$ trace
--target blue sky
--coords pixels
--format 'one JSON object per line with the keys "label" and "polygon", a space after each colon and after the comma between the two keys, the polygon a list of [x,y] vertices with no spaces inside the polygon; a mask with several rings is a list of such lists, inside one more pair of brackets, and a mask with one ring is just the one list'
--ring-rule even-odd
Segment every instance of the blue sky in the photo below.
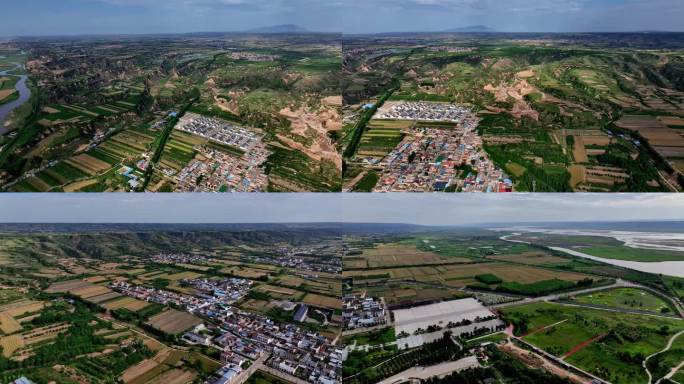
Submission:
{"label": "blue sky", "polygon": [[283,194],[112,194],[0,194],[0,222],[48,222],[191,223],[325,222],[343,222],[406,223],[428,225],[461,225],[502,222],[640,220],[684,220],[684,195],[678,194],[428,194],[323,194],[305,193]]}
{"label": "blue sky", "polygon": [[684,1],[680,0],[254,0],[3,0],[0,8],[3,15],[0,32],[4,36],[29,35],[136,33],[158,33],[243,30],[277,24],[296,24],[315,31],[358,33],[369,33],[393,31],[436,31],[472,25],[485,25],[500,31],[614,31],[637,30],[683,30]]}

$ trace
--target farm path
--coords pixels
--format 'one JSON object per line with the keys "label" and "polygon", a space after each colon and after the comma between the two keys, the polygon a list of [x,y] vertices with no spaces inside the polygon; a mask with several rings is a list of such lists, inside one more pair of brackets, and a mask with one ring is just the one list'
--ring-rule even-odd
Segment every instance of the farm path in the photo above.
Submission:
{"label": "farm path", "polygon": [[[663,349],[648,356],[643,360],[642,365],[642,366],[646,372],[649,379],[648,380],[648,384],[651,384],[653,379],[651,374],[647,366],[647,363],[649,359],[657,355],[667,351],[670,349],[676,338],[683,334],[684,334],[684,330],[682,330],[674,335],[669,339],[667,344],[664,349]],[[657,381],[660,382],[660,380]]]}
{"label": "farm path", "polygon": [[605,333],[594,337],[581,343],[574,347],[569,351],[562,356],[561,357],[562,359],[566,359],[571,356],[585,348],[591,344],[603,338],[609,334]]}
{"label": "farm path", "polygon": [[668,186],[672,192],[678,192],[679,190],[670,180],[670,179],[659,170],[658,173],[658,174],[661,178]]}
{"label": "farm path", "polygon": [[675,383],[680,384],[672,379],[672,378],[678,371],[684,367],[684,361],[682,361],[676,366],[670,370],[670,372],[656,382],[656,384],[658,384],[664,379],[666,379]]}
{"label": "farm path", "polygon": [[556,326],[568,321],[568,319],[564,319],[555,323],[544,326],[533,330],[520,337],[525,337],[531,335],[545,330]]}
{"label": "farm path", "polygon": [[[129,330],[130,331],[137,334],[146,339],[151,339],[163,346],[172,349],[168,345],[148,335],[132,325],[121,322],[115,319],[111,316],[99,314],[98,316],[100,319],[105,320]],[[181,349],[180,347],[175,349]]]}
{"label": "farm path", "polygon": [[[610,382],[606,381],[558,357],[530,343],[519,337],[515,337],[511,338],[514,339],[518,342],[526,346],[526,351],[530,350],[547,361],[558,369],[570,372],[570,371],[575,372],[579,375],[580,374],[587,379],[586,383],[597,384],[610,384]],[[520,349],[513,342],[509,342],[505,346],[512,345]]]}
{"label": "farm path", "polygon": [[365,170],[358,175],[346,183],[343,187],[343,192],[351,192],[354,186],[364,177],[365,177],[368,172],[369,171]]}
{"label": "farm path", "polygon": [[592,384],[592,378],[589,376],[585,377],[575,373],[568,369],[558,364],[558,362],[543,353],[532,352],[528,349],[524,349],[516,345],[512,342],[509,342],[497,348],[509,355],[512,355],[519,359],[526,365],[533,368],[542,369],[555,375],[569,380],[576,384]]}

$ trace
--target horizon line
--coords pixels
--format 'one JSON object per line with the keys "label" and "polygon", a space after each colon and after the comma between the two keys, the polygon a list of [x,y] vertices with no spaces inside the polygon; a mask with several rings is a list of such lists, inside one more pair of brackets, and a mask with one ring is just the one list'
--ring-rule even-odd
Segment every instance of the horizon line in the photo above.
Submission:
{"label": "horizon line", "polygon": [[[137,32],[77,33],[43,34],[0,35],[1,39],[39,38],[80,37],[115,37],[138,36],[165,36],[182,35],[205,34],[231,34],[254,35],[333,35],[338,34],[344,36],[371,36],[401,34],[442,34],[465,35],[485,35],[508,34],[623,34],[684,34],[684,30],[631,30],[609,31],[503,31],[496,30],[488,31],[450,31],[446,30],[420,31],[395,31],[361,32],[351,33],[339,31],[316,31],[312,30],[287,32],[261,32],[249,30],[240,30],[228,31],[217,30],[215,31],[196,31],[174,32]],[[268,26],[258,28],[269,28]]]}
{"label": "horizon line", "polygon": [[512,221],[490,222],[483,222],[468,224],[417,224],[405,222],[355,221],[334,221],[324,220],[318,221],[314,220],[310,221],[285,221],[281,222],[275,221],[270,222],[266,221],[259,221],[251,222],[247,221],[233,222],[165,222],[161,221],[141,222],[110,221],[106,222],[88,221],[69,222],[59,221],[48,221],[42,222],[30,221],[24,222],[20,221],[0,222],[0,226],[7,225],[99,225],[286,225],[319,224],[344,225],[352,224],[365,225],[401,225],[421,227],[468,227],[488,225],[515,224],[548,223],[617,223],[640,222],[684,222],[684,219],[628,219],[606,220],[532,220]]}

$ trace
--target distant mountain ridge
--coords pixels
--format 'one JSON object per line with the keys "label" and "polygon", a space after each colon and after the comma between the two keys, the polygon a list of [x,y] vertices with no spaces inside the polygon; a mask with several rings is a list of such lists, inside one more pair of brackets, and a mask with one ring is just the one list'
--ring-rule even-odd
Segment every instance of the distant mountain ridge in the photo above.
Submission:
{"label": "distant mountain ridge", "polygon": [[482,25],[472,25],[474,26],[470,26],[455,28],[448,29],[443,32],[472,32],[489,33],[496,32],[495,30],[486,26]]}
{"label": "distant mountain ridge", "polygon": [[279,25],[267,26],[248,30],[245,32],[254,33],[265,33],[269,34],[288,33],[304,33],[309,32],[307,29],[293,24],[283,24]]}
{"label": "distant mountain ridge", "polygon": [[0,233],[65,232],[221,232],[261,231],[268,232],[286,232],[290,233],[303,232],[334,233],[406,233],[457,230],[499,228],[519,226],[555,229],[595,229],[651,232],[655,231],[668,232],[684,232],[684,220],[626,220],[624,221],[539,221],[472,223],[456,225],[426,225],[403,223],[348,222],[282,223],[95,223],[0,223]]}

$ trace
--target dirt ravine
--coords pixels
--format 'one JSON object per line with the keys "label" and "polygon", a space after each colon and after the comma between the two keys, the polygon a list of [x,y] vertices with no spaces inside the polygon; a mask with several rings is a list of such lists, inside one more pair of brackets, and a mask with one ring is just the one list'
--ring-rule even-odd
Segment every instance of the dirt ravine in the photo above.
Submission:
{"label": "dirt ravine", "polygon": [[511,85],[501,84],[497,86],[488,83],[483,89],[493,94],[497,102],[506,102],[513,98],[513,106],[509,112],[513,117],[519,118],[526,116],[535,120],[539,119],[539,114],[535,109],[531,108],[524,98],[525,96],[535,92],[540,92],[536,88],[529,84],[526,79],[518,79]]}
{"label": "dirt ravine", "polygon": [[[298,150],[317,161],[325,159],[333,162],[340,171],[342,166],[342,159],[330,137],[328,136],[328,132],[341,130],[342,126],[342,120],[337,108],[330,105],[337,102],[336,96],[334,99],[328,98],[323,99],[323,106],[316,111],[312,111],[303,106],[296,109],[290,106],[279,111],[280,115],[287,118],[291,124],[291,133],[287,136],[280,134],[277,135],[278,139],[291,148]],[[311,144],[306,145],[299,141],[292,139],[294,135],[300,136]]]}

